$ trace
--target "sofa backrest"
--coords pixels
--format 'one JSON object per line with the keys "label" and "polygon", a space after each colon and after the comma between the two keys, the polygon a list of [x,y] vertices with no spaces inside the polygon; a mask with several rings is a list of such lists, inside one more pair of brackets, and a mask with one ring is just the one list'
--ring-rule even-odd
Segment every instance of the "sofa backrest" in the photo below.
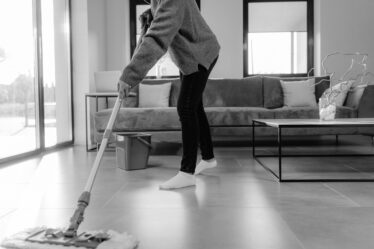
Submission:
{"label": "sofa backrest", "polygon": [[[203,100],[206,107],[220,107],[224,106],[231,107],[241,107],[245,106],[254,107],[263,107],[263,96],[262,77],[249,77],[242,79],[209,79],[204,92]],[[170,96],[170,106],[176,108],[181,84],[179,79],[175,78],[176,79],[146,79],[141,83],[148,84],[161,84],[171,82],[172,84]],[[134,91],[138,92],[137,86]]]}
{"label": "sofa backrest", "polygon": [[[206,107],[219,107],[223,106],[230,107],[263,107],[271,109],[283,107],[283,91],[281,85],[280,80],[294,81],[307,79],[307,77],[284,78],[263,76],[254,76],[240,79],[209,79],[205,88],[203,100]],[[170,82],[172,83],[170,95],[169,105],[176,108],[181,84],[179,78],[172,78],[170,79],[146,79],[141,83],[146,84],[161,84]],[[322,94],[330,85],[330,76],[322,76],[320,77],[315,77],[316,84],[315,88],[316,100],[318,101]],[[138,86],[133,90],[138,93]]]}
{"label": "sofa backrest", "polygon": [[232,107],[263,107],[263,92],[262,77],[251,77],[240,79],[209,79],[206,86],[204,93],[204,105],[207,107],[219,107],[223,106]]}

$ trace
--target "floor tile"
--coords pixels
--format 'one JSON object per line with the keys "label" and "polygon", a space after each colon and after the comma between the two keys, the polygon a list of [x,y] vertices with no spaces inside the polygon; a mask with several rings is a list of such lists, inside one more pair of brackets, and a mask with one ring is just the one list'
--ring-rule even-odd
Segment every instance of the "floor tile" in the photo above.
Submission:
{"label": "floor tile", "polygon": [[371,248],[374,242],[374,238],[372,235],[374,232],[374,208],[357,208],[306,208],[302,209],[298,208],[285,209],[282,213],[282,217],[304,246],[307,249],[324,249],[328,248],[351,249],[364,249]]}
{"label": "floor tile", "polygon": [[352,183],[326,183],[325,185],[330,187],[337,192],[343,196],[350,199],[355,202],[358,206],[365,207],[374,207],[374,200],[373,196],[374,190],[374,184],[370,182],[368,183],[362,182],[364,183],[354,183],[350,182]]}

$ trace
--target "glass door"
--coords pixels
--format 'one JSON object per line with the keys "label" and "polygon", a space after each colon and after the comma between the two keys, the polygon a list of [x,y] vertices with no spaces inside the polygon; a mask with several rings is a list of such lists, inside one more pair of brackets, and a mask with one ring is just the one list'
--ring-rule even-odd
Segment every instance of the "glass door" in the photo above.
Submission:
{"label": "glass door", "polygon": [[36,88],[37,84],[36,71],[36,58],[34,30],[34,8],[33,1],[27,0],[2,0],[0,3],[0,159],[34,151],[38,148],[37,134],[38,136],[37,107]]}
{"label": "glass door", "polygon": [[0,162],[6,161],[12,158],[43,151],[48,148],[70,143],[73,141],[72,112],[71,72],[69,0],[0,0]]}
{"label": "glass door", "polygon": [[45,146],[50,147],[67,142],[72,140],[72,126],[71,83],[70,60],[69,0],[41,0],[41,6],[42,46],[43,75],[44,97],[44,110]]}

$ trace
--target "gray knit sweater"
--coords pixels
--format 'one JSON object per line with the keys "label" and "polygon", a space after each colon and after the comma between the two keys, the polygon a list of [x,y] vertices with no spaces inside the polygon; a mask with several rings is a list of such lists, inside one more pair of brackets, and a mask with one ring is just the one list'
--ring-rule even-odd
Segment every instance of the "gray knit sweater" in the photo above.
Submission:
{"label": "gray knit sweater", "polygon": [[198,65],[200,64],[207,68],[219,54],[220,46],[215,36],[201,15],[195,0],[151,0],[151,8],[154,18],[150,27],[137,48],[129,64],[124,70],[120,79],[133,87],[143,80],[148,72],[169,49],[170,54],[173,61],[183,74],[187,75],[198,71]]}

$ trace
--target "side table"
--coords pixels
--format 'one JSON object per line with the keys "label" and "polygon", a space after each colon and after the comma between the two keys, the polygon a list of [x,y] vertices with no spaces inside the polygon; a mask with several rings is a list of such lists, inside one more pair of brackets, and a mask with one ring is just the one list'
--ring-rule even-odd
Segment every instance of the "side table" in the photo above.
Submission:
{"label": "side table", "polygon": [[95,99],[95,111],[98,112],[99,110],[99,99],[100,99],[104,98],[105,100],[106,108],[109,108],[109,98],[116,98],[118,97],[118,93],[116,92],[107,93],[101,92],[103,93],[86,93],[85,96],[85,118],[86,138],[86,152],[95,150],[99,147],[97,145],[93,148],[89,148],[88,139],[89,134],[88,119],[88,108],[89,100],[93,98]]}

